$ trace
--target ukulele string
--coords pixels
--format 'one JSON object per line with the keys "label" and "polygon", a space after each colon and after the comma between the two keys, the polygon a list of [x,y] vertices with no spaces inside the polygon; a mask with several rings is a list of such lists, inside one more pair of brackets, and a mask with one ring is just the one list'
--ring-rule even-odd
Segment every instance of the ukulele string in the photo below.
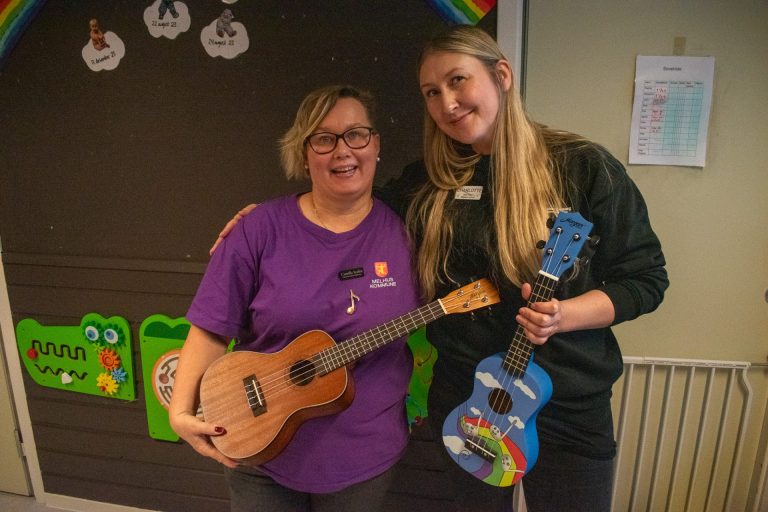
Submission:
{"label": "ukulele string", "polygon": [[[326,368],[337,365],[343,358],[344,354],[354,350],[343,342],[323,350],[308,359],[309,364],[300,371],[292,373],[291,366],[285,367],[263,377],[259,382],[261,393],[265,398],[268,394],[272,399],[286,392],[291,391],[306,379],[310,380],[317,373],[317,365],[313,362],[318,362]],[[455,307],[456,302],[470,304],[480,299],[465,295],[459,296],[454,295],[440,300],[445,308]],[[474,295],[484,292],[482,286],[472,291]],[[341,364],[329,370],[331,371],[345,365]],[[297,361],[293,361],[291,365],[295,365]],[[332,352],[337,352],[333,356]]]}
{"label": "ukulele string", "polygon": [[[269,393],[272,397],[279,396],[282,392],[290,390],[299,385],[297,382],[303,382],[304,378],[309,378],[316,374],[316,365],[309,363],[304,371],[291,373],[290,367],[280,369],[266,376],[260,384],[260,389],[265,396]],[[344,366],[338,364],[344,354],[330,355],[330,352],[352,351],[343,342],[323,350],[313,357],[326,367],[338,365],[337,368]],[[441,300],[443,304],[449,306],[458,301],[467,302],[468,298],[462,297],[451,297]],[[478,288],[476,292],[483,292],[482,288]],[[470,298],[469,301],[478,300]],[[324,354],[329,357],[325,358]]]}
{"label": "ukulele string", "polygon": [[[317,367],[321,366],[327,373],[344,365],[343,360],[352,353],[367,348],[359,345],[364,342],[373,347],[376,341],[385,337],[396,338],[400,333],[400,329],[397,325],[389,327],[385,325],[354,337],[322,350],[306,360],[309,364],[303,366],[301,371],[291,372],[291,367],[282,368],[271,374],[265,376],[261,385],[262,392],[279,394],[283,385],[287,389],[295,387],[298,382],[309,381],[317,372]],[[416,312],[421,312],[422,322],[427,323],[421,309]],[[354,340],[356,344],[352,346],[346,345]],[[293,361],[293,365],[300,361]]]}
{"label": "ukulele string", "polygon": [[[507,391],[511,385],[512,389],[508,391],[510,404],[514,404],[519,387],[514,382],[519,378],[521,382],[532,353],[532,347],[528,347],[528,354],[515,352],[514,367],[515,372],[508,372],[503,365],[496,375],[496,380],[500,385],[500,391]],[[542,272],[552,276],[558,275],[562,260],[548,257],[549,254],[554,254],[558,252],[557,247],[560,242],[562,232],[561,228],[556,228],[553,233],[551,252],[544,254]],[[542,298],[549,300],[553,291],[547,287],[547,279],[540,275],[535,282],[527,306]],[[502,420],[501,425],[497,423],[499,415],[494,408],[501,408],[504,404],[499,402],[499,397],[495,395],[488,403],[482,414],[491,424],[496,425],[502,432],[507,431],[500,426],[506,426]],[[532,344],[525,336],[523,327],[518,325],[512,343]],[[571,242],[567,238],[565,253]],[[509,421],[513,424],[514,416],[508,416]],[[512,373],[520,373],[518,378]],[[504,400],[503,394],[501,400]]]}

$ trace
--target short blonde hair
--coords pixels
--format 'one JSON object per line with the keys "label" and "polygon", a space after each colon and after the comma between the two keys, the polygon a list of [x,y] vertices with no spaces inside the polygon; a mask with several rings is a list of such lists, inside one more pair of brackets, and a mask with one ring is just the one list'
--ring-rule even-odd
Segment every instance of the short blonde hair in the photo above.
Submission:
{"label": "short blonde hair", "polygon": [[293,124],[280,140],[279,145],[282,167],[288,179],[303,179],[308,177],[306,152],[307,148],[306,138],[312,133],[341,98],[352,98],[356,100],[363,106],[372,128],[375,128],[375,101],[373,96],[370,92],[346,85],[333,85],[323,87],[310,92],[303,100],[299,107]]}

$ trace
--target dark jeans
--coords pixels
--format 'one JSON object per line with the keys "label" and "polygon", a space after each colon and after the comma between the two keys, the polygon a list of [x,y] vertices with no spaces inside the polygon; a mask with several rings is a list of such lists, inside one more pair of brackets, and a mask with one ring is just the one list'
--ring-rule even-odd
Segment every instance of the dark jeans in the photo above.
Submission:
{"label": "dark jeans", "polygon": [[334,493],[318,494],[300,492],[281,486],[268,476],[255,470],[231,470],[225,467],[225,476],[230,489],[231,512],[355,512],[359,511],[374,512],[382,510],[386,493],[394,476],[392,468],[372,479],[356,484]]}
{"label": "dark jeans", "polygon": [[513,512],[513,487],[497,487],[487,484],[468,473],[452,460],[443,446],[442,439],[442,427],[446,414],[436,410],[430,409],[430,414],[427,420],[438,448],[442,455],[443,465],[450,487],[445,490],[446,496],[452,498],[455,507],[445,511],[462,512]]}
{"label": "dark jeans", "polygon": [[248,468],[233,470],[225,468],[224,473],[229,484],[230,508],[231,512],[356,512],[362,510],[373,512],[382,510],[384,499],[394,476],[394,472],[391,468],[378,476],[334,493],[324,494],[317,494],[295,491],[282,486],[260,471]]}
{"label": "dark jeans", "polygon": [[524,495],[528,512],[610,512],[613,471],[613,460],[593,459],[563,451],[560,447],[541,444],[537,464],[522,480]]}
{"label": "dark jeans", "polygon": [[[522,480],[525,501],[528,512],[610,512],[613,471],[613,459],[594,459],[563,451],[560,446],[541,443],[536,465]],[[491,486],[473,477],[445,455],[445,471],[451,486],[446,492],[452,495],[456,512],[480,511],[485,512],[511,512],[513,508],[513,487],[502,488]],[[430,409],[429,423],[436,442],[442,449],[442,425],[445,415],[436,410]]]}

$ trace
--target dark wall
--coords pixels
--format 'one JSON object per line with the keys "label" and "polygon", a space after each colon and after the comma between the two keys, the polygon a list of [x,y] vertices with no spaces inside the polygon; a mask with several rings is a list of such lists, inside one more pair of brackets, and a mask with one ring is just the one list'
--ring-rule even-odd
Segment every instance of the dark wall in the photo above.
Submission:
{"label": "dark wall", "polygon": [[[200,43],[200,31],[228,6],[218,1],[185,1],[193,20],[190,30],[173,39],[151,37],[143,22],[143,10],[153,2],[60,1],[49,0],[24,34],[0,74],[0,239],[14,322],[31,317],[46,325],[77,325],[86,312],[122,316],[131,322],[134,350],[138,352],[138,327],[148,315],[183,316],[204,270],[209,247],[219,229],[241,205],[309,187],[307,183],[286,183],[278,164],[276,140],[290,125],[301,97],[316,86],[345,82],[370,89],[379,97],[382,150],[378,181],[398,174],[403,166],[420,155],[422,109],[416,84],[415,60],[423,40],[446,25],[423,1],[374,1],[238,2],[231,6],[237,20],[248,28],[250,48],[233,60],[209,57]],[[147,431],[139,353],[135,353],[137,401],[126,402],[44,388],[24,379],[46,492],[159,510],[227,510],[227,496],[219,467],[182,444],[152,440]],[[418,430],[390,500],[394,509],[440,510],[445,499],[440,471],[435,471],[436,447]],[[92,72],[81,58],[91,17],[124,40],[127,53],[115,70]],[[479,25],[495,34],[495,10]]]}
{"label": "dark wall", "polygon": [[[422,109],[416,83],[415,61],[424,38],[445,25],[425,2],[333,1],[234,3],[235,18],[249,29],[250,49],[232,60],[208,57],[200,42],[200,29],[218,17],[226,4],[214,1],[188,3],[193,27],[173,40],[150,36],[141,15],[150,2],[49,1],[25,33],[0,76],[0,102],[2,186],[0,193],[0,234],[6,252],[206,261],[209,244],[220,226],[242,205],[307,187],[306,183],[286,182],[279,167],[276,140],[291,125],[298,103],[310,89],[331,83],[348,82],[371,90],[379,97],[382,149],[379,179],[398,174],[402,166],[420,155]],[[88,41],[88,19],[98,18],[103,30],[115,32],[125,43],[127,53],[115,70],[92,72],[83,61],[80,50]],[[495,11],[483,20],[483,26],[495,28]]]}

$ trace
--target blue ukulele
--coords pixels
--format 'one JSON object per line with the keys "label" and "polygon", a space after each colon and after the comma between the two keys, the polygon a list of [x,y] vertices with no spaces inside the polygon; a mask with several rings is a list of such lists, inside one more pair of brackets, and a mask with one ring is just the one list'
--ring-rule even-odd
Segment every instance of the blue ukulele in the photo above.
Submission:
{"label": "blue ukulele", "polygon": [[[497,487],[506,487],[517,483],[535,465],[539,449],[536,428],[536,416],[552,395],[551,379],[544,370],[533,362],[533,344],[525,337],[523,326],[518,326],[507,354],[499,353],[482,360],[476,368],[474,389],[470,398],[452,411],[443,423],[443,442],[449,454],[463,469],[482,481]],[[561,275],[572,267],[593,226],[576,212],[561,212],[556,218],[551,228],[549,240],[545,243],[542,264],[528,303],[550,301]]]}

